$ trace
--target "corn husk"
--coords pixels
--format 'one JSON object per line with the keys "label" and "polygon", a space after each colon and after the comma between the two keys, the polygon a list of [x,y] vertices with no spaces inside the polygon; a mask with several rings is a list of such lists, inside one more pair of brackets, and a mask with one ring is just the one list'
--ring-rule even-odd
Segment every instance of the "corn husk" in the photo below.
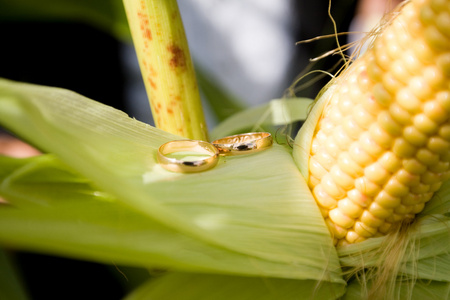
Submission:
{"label": "corn husk", "polygon": [[0,193],[10,204],[0,207],[0,243],[16,248],[105,262],[189,272],[206,286],[218,286],[225,280],[231,285],[239,281],[234,276],[249,278],[254,294],[262,293],[261,287],[267,279],[266,293],[291,295],[292,300],[301,293],[333,299],[343,296],[345,283],[342,276],[338,257],[320,213],[300,173],[294,164],[289,146],[274,144],[271,149],[252,155],[221,158],[217,167],[206,172],[188,175],[166,171],[156,163],[156,151],[161,144],[181,137],[167,133],[130,118],[121,112],[68,91],[2,80],[0,84],[0,123],[43,150],[55,154],[22,160],[3,157],[0,161],[2,167]]}

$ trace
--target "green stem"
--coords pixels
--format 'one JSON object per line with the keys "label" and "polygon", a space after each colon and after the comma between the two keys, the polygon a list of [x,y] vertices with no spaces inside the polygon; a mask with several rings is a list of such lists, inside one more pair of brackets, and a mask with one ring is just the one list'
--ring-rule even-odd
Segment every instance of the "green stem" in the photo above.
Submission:
{"label": "green stem", "polygon": [[123,0],[146,89],[155,123],[158,128],[190,139],[207,140],[207,128],[201,104],[195,73],[188,46],[181,18],[176,0]]}

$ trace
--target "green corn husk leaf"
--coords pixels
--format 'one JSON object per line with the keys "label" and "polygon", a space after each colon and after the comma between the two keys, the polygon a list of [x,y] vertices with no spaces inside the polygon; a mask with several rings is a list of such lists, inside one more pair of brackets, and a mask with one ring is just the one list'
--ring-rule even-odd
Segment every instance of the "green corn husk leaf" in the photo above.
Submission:
{"label": "green corn husk leaf", "polygon": [[130,41],[130,33],[123,5],[121,0],[44,0],[40,1],[28,0],[17,0],[13,1],[5,0],[0,0],[0,20],[13,21],[65,21],[63,22],[72,21],[86,23],[105,31],[124,41]]}
{"label": "green corn husk leaf", "polygon": [[6,250],[0,248],[0,299],[17,300],[24,300],[29,299],[25,292],[22,283],[20,276],[19,276],[11,259]]}
{"label": "green corn husk leaf", "polygon": [[[450,283],[446,282],[432,281],[418,281],[412,286],[407,283],[399,283],[399,287],[395,293],[395,297],[398,299],[423,300],[428,299],[449,299],[450,295]],[[364,290],[361,286],[358,281],[354,281],[349,284],[346,294],[341,300],[362,299],[368,299],[368,295],[360,291]]]}
{"label": "green corn husk leaf", "polygon": [[99,261],[103,263],[115,263],[153,268],[173,268],[190,271],[205,272],[240,273],[244,271],[249,275],[255,274],[254,266],[271,263],[259,261],[255,258],[203,243],[157,222],[124,205],[112,196],[94,187],[89,180],[75,173],[58,159],[52,155],[43,155],[35,158],[17,159],[0,156],[0,165],[16,169],[10,175],[1,177],[0,194],[7,198],[11,205],[4,205],[0,210],[0,227],[9,229],[0,231],[0,239],[9,246],[28,250],[41,251]]}
{"label": "green corn husk leaf", "polygon": [[247,109],[238,113],[226,119],[217,126],[211,133],[212,139],[217,139],[224,136],[229,135],[252,131],[259,131],[263,130],[272,132],[275,136],[276,130],[276,126],[282,126],[299,121],[304,121],[314,100],[306,98],[286,98],[284,99],[274,99],[265,104]]}
{"label": "green corn husk leaf", "polygon": [[[293,163],[290,152],[284,147],[275,144],[271,149],[254,155],[221,158],[217,167],[207,172],[187,175],[165,171],[156,162],[155,156],[158,147],[163,143],[180,137],[169,134],[129,118],[123,113],[65,90],[23,84],[2,80],[0,84],[0,123],[44,150],[53,152],[72,169],[95,184],[99,189],[113,196],[126,213],[136,212],[149,222],[195,243],[197,248],[167,267],[181,268],[193,263],[192,269],[214,268],[214,272],[258,276],[332,282],[337,296],[344,291],[338,258],[320,213],[301,175]],[[88,250],[73,246],[77,238],[71,237],[71,246],[58,249],[60,254],[76,255]],[[78,203],[76,208],[60,219],[70,225],[73,214],[78,216],[86,213]],[[12,238],[24,248],[27,241],[9,234],[6,230],[0,230],[3,243]],[[147,252],[139,258],[142,265],[156,261],[158,256]],[[150,247],[160,244],[160,240],[148,238],[139,242]],[[27,224],[37,223],[53,214],[40,209],[42,216]],[[209,267],[208,258],[222,260],[222,266]],[[50,251],[53,245],[47,242],[41,245],[40,251]],[[132,256],[131,252],[111,254],[110,260],[127,255]],[[24,221],[35,214],[23,209]],[[247,263],[240,262],[229,266],[234,257],[239,257]],[[44,231],[50,236],[54,229],[50,224]],[[10,219],[10,223],[23,212],[19,210]],[[165,232],[159,236],[163,242],[167,237]],[[96,201],[103,204],[116,202]],[[83,228],[84,232],[88,232],[92,228]],[[202,255],[203,262],[197,262]],[[108,246],[99,252],[105,252]]]}
{"label": "green corn husk leaf", "polygon": [[204,274],[182,273],[170,273],[160,277],[155,280],[151,280],[144,284],[124,299],[127,300],[162,299],[193,300],[199,300],[216,299],[214,300],[229,299],[241,300],[250,299],[259,299],[263,300],[278,299],[288,300],[293,299],[326,299],[338,297],[340,291],[334,290],[332,286],[326,285],[321,285],[316,282],[307,280],[300,281],[296,280],[285,280],[274,278],[262,278]]}

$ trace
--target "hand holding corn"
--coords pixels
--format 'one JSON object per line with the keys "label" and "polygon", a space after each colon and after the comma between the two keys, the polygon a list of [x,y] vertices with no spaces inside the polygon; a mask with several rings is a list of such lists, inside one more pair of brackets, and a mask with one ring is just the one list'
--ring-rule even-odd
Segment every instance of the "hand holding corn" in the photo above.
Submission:
{"label": "hand holding corn", "polygon": [[386,26],[370,48],[333,82],[332,92],[322,95],[321,113],[314,130],[308,149],[298,149],[305,146],[297,140],[301,140],[302,130],[296,140],[293,156],[304,155],[309,157],[307,169],[309,186],[321,210],[336,245],[359,242],[371,237],[384,235],[403,222],[410,222],[424,208],[425,204],[449,177],[450,145],[450,0],[413,0],[404,4],[399,13]]}

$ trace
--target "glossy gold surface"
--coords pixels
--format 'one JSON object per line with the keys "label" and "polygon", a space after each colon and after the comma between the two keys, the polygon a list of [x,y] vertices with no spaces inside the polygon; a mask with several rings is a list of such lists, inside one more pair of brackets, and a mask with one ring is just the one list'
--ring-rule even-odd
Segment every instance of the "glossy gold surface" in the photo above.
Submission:
{"label": "glossy gold surface", "polygon": [[[175,140],[161,145],[158,151],[157,158],[160,165],[167,170],[174,172],[185,173],[192,173],[205,171],[210,169],[217,165],[219,158],[219,150],[211,144],[207,142],[195,140]],[[207,155],[209,157],[192,161],[179,159],[166,156],[170,154],[180,152],[193,152]]]}
{"label": "glossy gold surface", "polygon": [[273,143],[273,139],[270,133],[264,132],[251,132],[253,133],[248,133],[229,136],[213,141],[212,143],[219,151],[221,155],[235,155],[248,154],[261,151],[266,149],[270,147]]}

